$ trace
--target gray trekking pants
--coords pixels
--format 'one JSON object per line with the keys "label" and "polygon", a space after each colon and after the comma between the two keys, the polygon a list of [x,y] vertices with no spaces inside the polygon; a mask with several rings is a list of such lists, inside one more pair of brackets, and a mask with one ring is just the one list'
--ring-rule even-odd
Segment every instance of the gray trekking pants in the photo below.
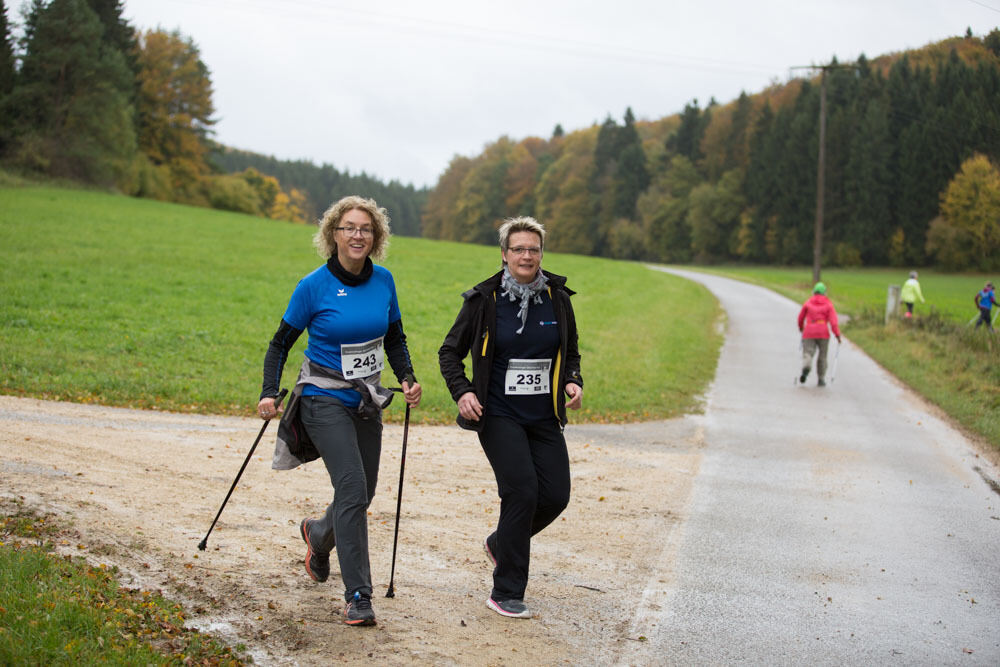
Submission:
{"label": "gray trekking pants", "polygon": [[368,546],[367,511],[375,492],[380,458],[382,426],[380,419],[362,419],[353,408],[346,407],[335,398],[326,396],[306,396],[301,399],[300,418],[326,466],[334,489],[333,501],[321,519],[309,523],[310,541],[316,550],[329,552],[336,548],[342,578],[345,588],[345,600],[350,601],[356,591],[371,597],[372,589]]}
{"label": "gray trekking pants", "polygon": [[802,340],[802,366],[803,374],[808,374],[812,364],[812,358],[818,352],[816,363],[816,368],[818,379],[824,380],[827,367],[827,355],[829,344],[829,338],[806,338]]}

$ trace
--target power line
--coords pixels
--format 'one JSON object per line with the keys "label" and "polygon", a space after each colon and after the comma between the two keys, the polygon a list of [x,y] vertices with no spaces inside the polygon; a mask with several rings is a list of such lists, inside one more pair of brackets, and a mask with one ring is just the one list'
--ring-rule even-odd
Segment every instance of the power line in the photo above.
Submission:
{"label": "power line", "polygon": [[994,7],[986,4],[977,0],[967,0],[970,2],[977,5],[990,10],[996,12],[1000,13],[1000,9]]}
{"label": "power line", "polygon": [[230,6],[243,14],[251,6],[270,18],[274,16],[276,7],[280,7],[285,19],[300,21],[301,17],[287,10],[291,6],[305,10],[317,17],[348,16],[360,20],[362,26],[391,25],[420,32],[441,35],[456,41],[510,45],[535,51],[634,64],[644,64],[707,71],[714,70],[758,74],[772,74],[783,69],[781,65],[724,60],[673,53],[665,53],[616,45],[511,30],[488,26],[477,25],[348,7],[310,0],[286,0],[279,5],[259,0],[168,0],[173,3],[203,8],[207,5]]}

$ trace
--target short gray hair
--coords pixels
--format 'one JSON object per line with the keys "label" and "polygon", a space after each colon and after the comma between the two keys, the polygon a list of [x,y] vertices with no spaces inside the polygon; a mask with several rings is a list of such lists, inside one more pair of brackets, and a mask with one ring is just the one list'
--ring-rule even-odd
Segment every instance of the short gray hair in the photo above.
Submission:
{"label": "short gray hair", "polygon": [[502,251],[508,251],[509,238],[512,233],[523,232],[529,232],[537,234],[540,239],[540,244],[543,249],[546,234],[544,226],[532,217],[526,216],[507,218],[498,229],[499,244]]}

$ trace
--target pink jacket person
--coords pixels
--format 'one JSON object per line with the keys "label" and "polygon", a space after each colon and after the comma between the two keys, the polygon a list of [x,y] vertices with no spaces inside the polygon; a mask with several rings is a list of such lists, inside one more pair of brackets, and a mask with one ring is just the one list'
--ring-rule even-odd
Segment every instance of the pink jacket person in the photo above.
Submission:
{"label": "pink jacket person", "polygon": [[826,338],[830,338],[830,328],[839,340],[840,334],[836,312],[832,303],[825,295],[814,293],[803,305],[798,316],[798,326],[804,339]]}

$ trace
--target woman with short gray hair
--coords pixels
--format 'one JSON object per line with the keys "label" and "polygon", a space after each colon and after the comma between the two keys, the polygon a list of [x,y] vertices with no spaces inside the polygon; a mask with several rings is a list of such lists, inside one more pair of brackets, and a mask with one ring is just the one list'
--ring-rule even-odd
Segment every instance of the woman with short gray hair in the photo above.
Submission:
{"label": "woman with short gray hair", "polygon": [[[464,301],[457,318],[439,350],[440,369],[459,411],[458,425],[478,432],[480,443],[496,477],[501,504],[497,527],[484,541],[485,553],[494,566],[492,590],[486,605],[501,616],[526,619],[532,615],[523,601],[528,579],[531,538],[552,522],[568,506],[570,491],[569,459],[562,428],[567,424],[566,409],[581,408],[583,391],[575,318],[565,277],[541,270],[545,229],[530,216],[506,220],[499,230],[502,270],[463,294]],[[472,381],[467,378],[463,361],[471,353]]]}

